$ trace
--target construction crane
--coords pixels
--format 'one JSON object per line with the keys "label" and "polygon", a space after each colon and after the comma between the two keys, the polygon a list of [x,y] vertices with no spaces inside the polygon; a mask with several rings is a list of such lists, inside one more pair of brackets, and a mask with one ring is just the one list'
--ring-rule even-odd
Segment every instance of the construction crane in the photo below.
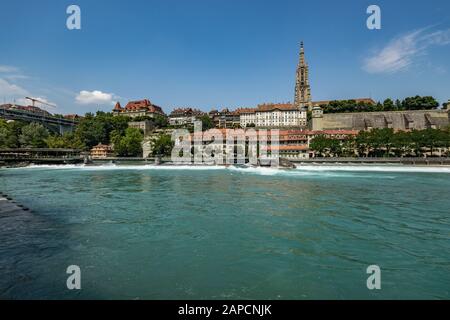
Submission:
{"label": "construction crane", "polygon": [[35,107],[35,103],[37,102],[41,104],[43,104],[49,106],[53,108],[56,108],[56,105],[50,104],[46,102],[42,101],[38,99],[27,97],[24,98],[29,100],[32,101],[32,106]]}

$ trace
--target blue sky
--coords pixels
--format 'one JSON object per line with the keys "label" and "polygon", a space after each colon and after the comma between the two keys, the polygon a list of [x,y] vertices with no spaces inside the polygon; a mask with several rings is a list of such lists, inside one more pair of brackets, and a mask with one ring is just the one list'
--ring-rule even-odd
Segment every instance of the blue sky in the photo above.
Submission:
{"label": "blue sky", "polygon": [[[129,100],[148,98],[168,112],[175,107],[189,106],[201,109],[251,107],[263,102],[285,102],[293,100],[295,76],[300,40],[305,42],[306,57],[309,64],[313,100],[371,97],[378,100],[416,95],[434,95],[441,103],[450,98],[450,2],[446,0],[412,1],[336,1],[188,0],[140,1],[72,0],[10,1],[2,0],[0,6],[0,103],[12,101],[22,102],[24,96],[37,97],[56,104],[57,108],[52,112],[81,114],[99,109],[110,110],[117,99],[123,105]],[[367,7],[373,3],[381,7],[382,30],[370,30],[366,28]],[[81,7],[81,30],[67,30],[66,25],[66,9],[72,3]]]}

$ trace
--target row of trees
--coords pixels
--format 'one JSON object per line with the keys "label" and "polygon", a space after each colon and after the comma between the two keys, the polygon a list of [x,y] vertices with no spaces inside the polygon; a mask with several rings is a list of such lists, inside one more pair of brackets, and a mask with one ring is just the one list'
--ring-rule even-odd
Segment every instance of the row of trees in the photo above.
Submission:
{"label": "row of trees", "polygon": [[[322,106],[324,113],[332,113],[355,112],[364,112],[387,111],[421,110],[429,110],[438,108],[440,103],[430,96],[416,96],[414,97],[408,97],[403,100],[396,100],[395,102],[391,99],[384,100],[383,103],[379,102],[374,104],[363,102],[358,102],[354,100],[350,100],[332,101],[327,105]],[[445,103],[443,107],[447,107]]]}
{"label": "row of trees", "polygon": [[128,123],[131,118],[120,116],[113,117],[111,113],[98,112],[95,114],[87,114],[79,123],[74,132],[61,135],[49,132],[42,124],[34,123],[27,124],[20,121],[7,122],[0,118],[0,147],[7,148],[41,148],[45,147],[52,148],[67,148],[78,149],[87,151],[97,144],[113,144],[115,152],[118,156],[136,156],[142,153],[142,147],[143,135],[140,129],[133,128],[129,128]]}
{"label": "row of trees", "polygon": [[355,137],[350,137],[343,139],[329,138],[323,135],[318,136],[313,139],[310,144],[310,148],[315,151],[317,156],[321,157],[334,156],[340,157],[343,156],[347,157],[356,156],[376,156],[380,157],[401,156],[423,156],[426,152],[433,156],[437,148],[445,148],[448,157],[449,154],[450,140],[450,127],[444,130],[435,129],[415,130],[408,132],[403,131],[395,132],[391,129],[387,128],[368,131],[362,131]]}
{"label": "row of trees", "polygon": [[10,122],[0,119],[0,148],[17,148],[21,147],[26,148],[38,148],[47,147],[47,141],[50,137],[48,130],[40,124],[34,123],[27,124],[23,122],[18,121]]}

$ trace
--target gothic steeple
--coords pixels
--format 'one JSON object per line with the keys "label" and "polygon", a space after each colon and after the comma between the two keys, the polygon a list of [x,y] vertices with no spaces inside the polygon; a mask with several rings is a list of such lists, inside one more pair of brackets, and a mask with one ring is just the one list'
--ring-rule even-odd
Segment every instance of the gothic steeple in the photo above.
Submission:
{"label": "gothic steeple", "polygon": [[311,98],[311,92],[309,82],[309,69],[305,60],[303,40],[300,45],[300,52],[299,61],[296,74],[296,79],[295,94],[294,103],[297,108],[307,107],[310,111],[312,107]]}

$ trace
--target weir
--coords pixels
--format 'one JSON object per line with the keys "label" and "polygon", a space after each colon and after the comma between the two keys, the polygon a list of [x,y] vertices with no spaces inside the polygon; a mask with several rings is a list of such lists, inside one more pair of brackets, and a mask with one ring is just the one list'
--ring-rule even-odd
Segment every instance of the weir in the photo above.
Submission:
{"label": "weir", "polygon": [[30,209],[20,204],[17,204],[12,198],[7,195],[0,192],[0,219],[4,217],[4,215],[8,215],[8,216],[25,212],[30,211]]}

